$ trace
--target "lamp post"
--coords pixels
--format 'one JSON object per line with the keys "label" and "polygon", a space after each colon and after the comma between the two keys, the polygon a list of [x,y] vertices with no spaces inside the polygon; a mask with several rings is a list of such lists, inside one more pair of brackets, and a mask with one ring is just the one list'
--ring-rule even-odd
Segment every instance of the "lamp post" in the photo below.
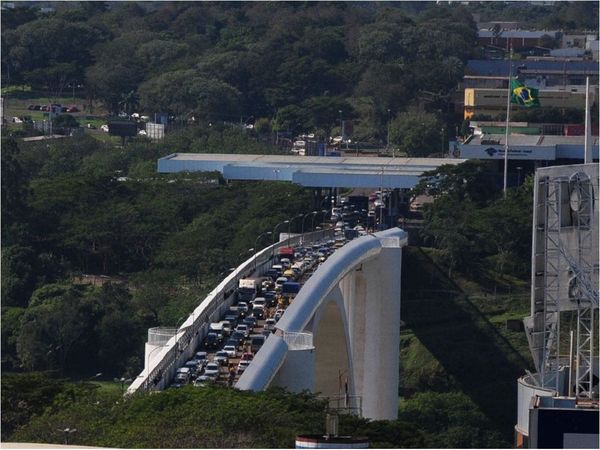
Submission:
{"label": "lamp post", "polygon": [[254,248],[250,248],[246,250],[241,252],[238,256],[238,258],[243,256],[244,255],[245,255],[254,251],[256,249]]}
{"label": "lamp post", "polygon": [[320,211],[316,211],[316,214],[313,216],[311,229],[315,230],[315,226],[314,223],[316,216],[320,213],[324,214],[327,213],[327,210],[322,210]]}
{"label": "lamp post", "polygon": [[259,241],[263,236],[267,236],[272,234],[273,233],[269,231],[261,234],[256,238],[255,243],[255,247],[254,262],[254,270],[256,270],[257,261],[258,245]]}
{"label": "lamp post", "polygon": [[114,378],[114,381],[121,384],[122,393],[124,394],[125,389],[125,385],[132,382],[132,379],[128,378],[120,377],[122,378]]}
{"label": "lamp post", "polygon": [[291,226],[294,220],[298,219],[303,217],[303,214],[298,214],[300,215],[295,216],[290,219],[289,220],[288,227],[288,231],[287,246],[289,247],[291,231]]}
{"label": "lamp post", "polygon": [[277,228],[281,225],[283,225],[289,223],[289,220],[287,220],[277,224],[274,228],[273,233],[272,231],[273,236],[273,240],[272,255],[272,260],[274,257],[274,248],[276,233]]}
{"label": "lamp post", "polygon": [[317,213],[317,211],[313,211],[304,215],[302,222],[301,235],[302,233],[302,244],[304,241],[304,228],[306,217],[310,216],[311,215],[316,215]]}
{"label": "lamp post", "polygon": [[150,370],[151,357],[152,355],[155,351],[163,349],[165,347],[159,346],[154,349],[148,354],[148,358],[146,370],[146,378],[148,378]]}
{"label": "lamp post", "polygon": [[391,110],[389,109],[387,109],[388,116],[387,119],[387,142],[386,149],[389,155],[390,137],[390,122],[391,124],[390,116]]}
{"label": "lamp post", "polygon": [[384,200],[383,199],[383,184],[384,168],[382,165],[381,179],[380,186],[381,184],[380,191],[380,201],[381,203],[379,209],[380,207],[379,213],[380,211],[379,218],[379,225],[380,229],[383,229],[382,219],[383,209]]}
{"label": "lamp post", "polygon": [[69,434],[71,434],[77,432],[77,429],[75,428],[70,428],[68,427],[64,429],[58,429],[57,431],[64,433],[64,440],[65,445],[69,445]]}

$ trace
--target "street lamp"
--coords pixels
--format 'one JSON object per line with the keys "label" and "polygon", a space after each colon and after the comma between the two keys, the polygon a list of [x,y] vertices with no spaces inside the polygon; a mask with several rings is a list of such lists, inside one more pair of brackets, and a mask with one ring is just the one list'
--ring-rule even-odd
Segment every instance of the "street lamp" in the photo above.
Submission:
{"label": "street lamp", "polygon": [[313,211],[304,215],[302,222],[301,235],[302,233],[302,244],[304,241],[304,228],[306,217],[310,216],[311,215],[316,215],[317,213],[317,211]]}
{"label": "street lamp", "polygon": [[324,214],[327,213],[327,210],[323,210],[319,211],[316,211],[316,212],[315,216],[313,216],[311,229],[315,230],[315,226],[314,223],[316,216],[320,213]]}
{"label": "street lamp", "polygon": [[126,378],[122,377],[120,378],[114,378],[114,381],[121,384],[122,393],[124,394],[125,389],[125,385],[132,382],[132,379],[130,378],[124,379]]}
{"label": "street lamp", "polygon": [[302,213],[297,216],[295,216],[289,220],[288,227],[287,246],[289,247],[291,231],[291,226],[293,222],[295,219],[303,217]]}
{"label": "street lamp", "polygon": [[163,349],[165,347],[160,346],[155,348],[148,354],[148,357],[146,371],[146,378],[148,378],[150,370],[151,357],[152,355],[155,351]]}
{"label": "street lamp", "polygon": [[56,430],[64,433],[65,445],[69,445],[69,434],[71,434],[77,432],[77,429],[74,428],[72,429],[68,427],[64,429],[60,429]]}
{"label": "street lamp", "polygon": [[390,122],[391,124],[390,116],[391,110],[389,109],[387,109],[388,116],[387,119],[387,142],[386,149],[389,154],[390,136]]}
{"label": "street lamp", "polygon": [[254,256],[254,270],[256,270],[257,257],[258,249],[258,245],[259,241],[263,236],[267,236],[272,234],[273,233],[269,231],[261,234],[256,238],[255,243],[255,247],[254,247],[256,250]]}
{"label": "street lamp", "polygon": [[246,254],[254,251],[256,249],[254,248],[250,248],[246,250],[241,252],[238,256],[238,258],[244,256],[242,255],[246,255]]}
{"label": "street lamp", "polygon": [[277,224],[274,229],[272,233],[273,237],[272,257],[272,260],[274,257],[274,251],[275,237],[277,236],[276,231],[279,226],[289,223],[289,220],[286,220],[282,222]]}

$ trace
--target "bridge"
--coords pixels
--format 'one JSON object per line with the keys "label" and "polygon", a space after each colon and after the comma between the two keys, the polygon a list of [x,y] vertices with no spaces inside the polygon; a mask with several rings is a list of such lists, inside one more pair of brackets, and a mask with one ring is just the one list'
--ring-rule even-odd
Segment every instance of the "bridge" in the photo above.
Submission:
{"label": "bridge", "polygon": [[[401,249],[407,242],[407,234],[398,227],[381,232],[363,236],[346,243],[327,258],[304,284],[250,364],[235,384],[238,390],[262,390],[270,386],[281,386],[292,392],[309,390],[339,401],[343,407],[372,419],[396,419],[397,413],[399,370],[400,291]],[[292,236],[262,250],[240,265],[209,294],[179,328],[162,334],[151,328],[146,346],[145,368],[128,389],[129,394],[141,390],[160,390],[168,387],[178,368],[191,358],[207,333],[210,322],[218,321],[236,300],[236,289],[239,279],[265,273],[275,262],[276,249],[285,246],[304,246],[321,243],[334,237],[332,229]]]}
{"label": "bridge", "polygon": [[158,173],[167,173],[205,171],[219,171],[226,180],[256,180],[289,181],[307,187],[346,188],[369,188],[408,189],[414,187],[419,182],[419,176],[428,171],[434,170],[444,164],[457,165],[467,160],[461,159],[427,158],[359,157],[352,156],[332,157],[282,155],[207,154],[196,153],[175,153],[158,159]]}

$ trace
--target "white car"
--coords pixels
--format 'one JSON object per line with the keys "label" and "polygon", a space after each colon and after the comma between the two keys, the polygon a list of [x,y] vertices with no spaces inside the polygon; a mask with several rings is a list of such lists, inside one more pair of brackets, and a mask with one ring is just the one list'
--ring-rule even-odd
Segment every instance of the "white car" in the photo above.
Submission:
{"label": "white car", "polygon": [[239,375],[240,374],[243,373],[245,370],[249,365],[251,361],[247,360],[241,360],[238,365],[237,371]]}
{"label": "white car", "polygon": [[265,322],[264,329],[270,331],[274,330],[276,322],[276,320],[272,318],[268,318]]}
{"label": "white car", "polygon": [[263,297],[257,297],[253,302],[253,308],[260,307],[266,307],[266,299]]}
{"label": "white car", "polygon": [[226,352],[229,358],[235,358],[237,355],[237,350],[236,346],[232,345],[225,345],[223,349],[224,352]]}
{"label": "white car", "polygon": [[101,124],[100,130],[104,132],[109,132],[109,126],[106,124],[102,125]]}
{"label": "white car", "polygon": [[209,362],[206,366],[203,374],[211,379],[216,379],[219,375],[220,371],[220,367],[218,363],[214,362]]}

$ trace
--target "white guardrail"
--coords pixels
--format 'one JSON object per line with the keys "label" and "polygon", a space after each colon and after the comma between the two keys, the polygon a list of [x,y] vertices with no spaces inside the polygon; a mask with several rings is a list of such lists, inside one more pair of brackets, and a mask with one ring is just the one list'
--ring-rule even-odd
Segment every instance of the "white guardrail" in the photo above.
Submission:
{"label": "white guardrail", "polygon": [[148,363],[148,368],[143,370],[128,388],[127,393],[131,394],[138,391],[157,390],[162,390],[166,388],[174,377],[176,370],[192,357],[199,343],[203,340],[207,333],[209,324],[220,319],[224,313],[235,302],[235,292],[239,279],[249,277],[256,271],[262,273],[271,266],[272,257],[280,247],[295,246],[301,243],[312,243],[327,238],[332,238],[335,231],[328,229],[303,234],[293,235],[262,250],[241,264],[214,289],[203,300],[163,347],[157,347],[154,351],[158,353]]}

